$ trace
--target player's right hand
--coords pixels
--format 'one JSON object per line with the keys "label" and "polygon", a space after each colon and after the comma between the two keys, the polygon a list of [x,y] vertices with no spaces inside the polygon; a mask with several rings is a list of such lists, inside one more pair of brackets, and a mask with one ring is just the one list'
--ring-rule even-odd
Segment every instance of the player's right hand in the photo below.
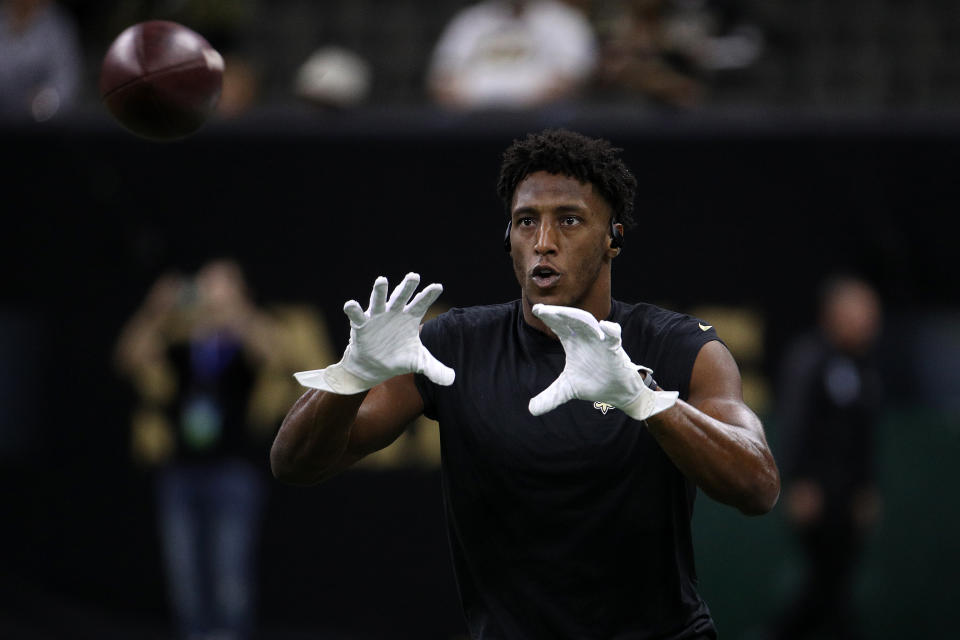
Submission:
{"label": "player's right hand", "polygon": [[410,373],[422,373],[437,385],[448,386],[454,382],[455,372],[435,358],[420,341],[419,329],[423,316],[442,291],[442,285],[435,283],[427,286],[410,301],[411,296],[420,282],[420,275],[409,272],[387,299],[388,280],[382,276],[375,280],[368,307],[365,312],[357,301],[351,300],[344,305],[344,311],[350,320],[351,328],[349,343],[340,362],[322,369],[298,372],[293,375],[301,385],[343,395],[355,394],[369,389],[395,376]]}

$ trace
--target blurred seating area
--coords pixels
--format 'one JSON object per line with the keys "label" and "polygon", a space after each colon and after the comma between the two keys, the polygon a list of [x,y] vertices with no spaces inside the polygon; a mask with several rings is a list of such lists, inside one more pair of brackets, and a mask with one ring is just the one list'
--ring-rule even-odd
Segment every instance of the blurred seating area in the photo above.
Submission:
{"label": "blurred seating area", "polygon": [[[596,32],[602,52],[605,39],[631,10],[659,15],[661,25],[651,37],[667,65],[680,68],[701,84],[700,99],[667,105],[684,109],[755,112],[846,114],[952,112],[960,91],[960,7],[947,0],[847,0],[782,0],[770,3],[752,0],[571,0],[566,3],[583,12]],[[82,102],[91,108],[97,103],[96,80],[103,54],[113,37],[128,24],[153,17],[177,20],[204,34],[228,59],[246,67],[255,86],[243,107],[286,106],[304,102],[304,92],[298,89],[298,74],[313,54],[320,52],[329,79],[349,77],[331,91],[351,92],[323,106],[417,106],[431,103],[426,81],[432,53],[447,24],[473,0],[362,0],[315,2],[307,0],[236,0],[176,0],[91,3],[69,0],[60,3],[78,22],[86,63]],[[641,107],[649,102],[640,90],[615,92],[599,90],[595,82],[587,84],[579,94],[580,104],[617,103]]]}
{"label": "blurred seating area", "polygon": [[850,111],[899,110],[949,110],[955,108],[960,84],[960,58],[956,56],[960,32],[960,7],[946,0],[852,0],[840,3],[823,0],[800,1],[790,0],[771,3],[752,2],[751,15],[755,11],[770,40],[770,48],[747,92],[755,97],[756,102],[787,107]]}

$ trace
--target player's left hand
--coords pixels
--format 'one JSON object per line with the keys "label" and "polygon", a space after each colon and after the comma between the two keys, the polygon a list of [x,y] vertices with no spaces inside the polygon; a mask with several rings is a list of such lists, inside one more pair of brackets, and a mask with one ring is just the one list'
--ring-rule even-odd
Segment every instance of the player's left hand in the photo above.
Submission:
{"label": "player's left hand", "polygon": [[599,321],[587,311],[571,307],[537,304],[531,309],[559,338],[566,354],[566,364],[560,376],[548,387],[529,401],[529,411],[536,416],[542,415],[573,399],[578,399],[603,402],[620,409],[635,419],[643,420],[674,405],[678,397],[677,391],[654,391],[646,386],[640,370],[651,376],[651,369],[632,363],[622,346],[620,325],[609,321]]}

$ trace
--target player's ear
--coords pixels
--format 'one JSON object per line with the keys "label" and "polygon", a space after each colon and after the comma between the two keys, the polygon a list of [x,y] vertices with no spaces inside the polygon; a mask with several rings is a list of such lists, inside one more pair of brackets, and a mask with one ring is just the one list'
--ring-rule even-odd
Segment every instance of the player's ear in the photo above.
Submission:
{"label": "player's ear", "polygon": [[624,227],[623,224],[615,222],[611,222],[610,235],[610,241],[608,250],[608,254],[610,258],[616,257],[620,254],[623,242]]}

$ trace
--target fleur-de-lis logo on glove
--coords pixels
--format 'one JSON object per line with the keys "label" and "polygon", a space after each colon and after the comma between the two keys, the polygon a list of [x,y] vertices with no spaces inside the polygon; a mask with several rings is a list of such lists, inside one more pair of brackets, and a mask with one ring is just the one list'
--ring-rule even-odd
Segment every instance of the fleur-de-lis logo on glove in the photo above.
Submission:
{"label": "fleur-de-lis logo on glove", "polygon": [[620,325],[609,321],[598,321],[587,311],[571,307],[537,304],[531,309],[559,338],[566,354],[565,367],[558,378],[529,402],[529,411],[534,415],[542,415],[573,399],[592,400],[595,407],[606,413],[598,404],[618,408],[637,420],[643,420],[674,405],[678,397],[677,391],[653,391],[646,386],[639,370],[650,372],[648,368],[632,363],[622,346]]}

